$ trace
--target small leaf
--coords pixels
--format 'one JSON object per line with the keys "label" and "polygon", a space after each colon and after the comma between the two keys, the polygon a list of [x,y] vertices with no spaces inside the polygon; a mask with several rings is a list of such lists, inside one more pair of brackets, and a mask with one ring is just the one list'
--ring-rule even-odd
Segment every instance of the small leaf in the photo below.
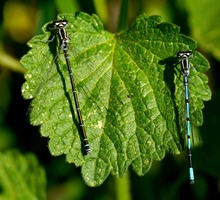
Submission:
{"label": "small leaf", "polygon": [[45,199],[45,193],[46,179],[44,170],[40,167],[34,155],[30,154],[23,156],[19,152],[15,151],[9,151],[0,154],[0,174],[1,192],[0,199],[21,200],[41,200]]}
{"label": "small leaf", "polygon": [[[20,61],[28,71],[25,76],[27,81],[23,84],[22,93],[26,99],[34,98],[31,105],[30,122],[34,125],[41,125],[41,135],[50,138],[49,143],[50,152],[54,155],[66,154],[67,161],[73,163],[77,166],[82,166],[82,174],[87,184],[91,186],[101,185],[110,173],[118,177],[122,177],[130,165],[138,175],[144,175],[150,168],[153,160],[161,160],[167,151],[175,154],[180,153],[182,146],[182,139],[183,135],[181,131],[186,127],[181,123],[181,119],[185,120],[183,86],[180,69],[180,65],[178,65],[177,52],[181,50],[195,50],[196,44],[193,40],[179,33],[179,27],[169,23],[161,23],[160,16],[153,16],[148,18],[144,15],[140,16],[129,30],[115,35],[104,30],[102,24],[96,15],[89,16],[83,12],[76,15],[65,14],[58,17],[68,20],[69,24],[66,30],[69,35],[69,56],[78,93],[80,106],[92,152],[84,157],[78,126],[78,121],[73,100],[67,67],[58,41],[48,42],[54,33],[46,32],[44,27],[44,35],[36,36],[28,43],[32,49]],[[193,67],[190,79],[190,91],[193,101],[191,112],[192,116],[196,121],[195,125],[202,125],[202,116],[203,100],[210,100],[210,91],[207,85],[207,77],[202,73],[209,68],[207,61],[196,51],[190,61]]]}

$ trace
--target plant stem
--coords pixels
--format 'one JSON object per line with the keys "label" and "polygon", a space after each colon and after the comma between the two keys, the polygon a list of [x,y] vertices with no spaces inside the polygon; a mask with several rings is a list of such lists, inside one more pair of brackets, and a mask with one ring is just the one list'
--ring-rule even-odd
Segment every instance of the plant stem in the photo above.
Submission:
{"label": "plant stem", "polygon": [[2,47],[2,45],[0,45],[0,66],[6,68],[15,72],[24,73],[25,73],[26,69],[22,67],[18,60],[14,58],[10,55],[5,52]]}
{"label": "plant stem", "polygon": [[131,200],[130,185],[130,178],[128,170],[124,177],[120,178],[116,178],[116,199],[119,200]]}
{"label": "plant stem", "polygon": [[118,28],[118,32],[125,30],[127,27],[128,14],[129,0],[121,0],[120,16],[119,21]]}

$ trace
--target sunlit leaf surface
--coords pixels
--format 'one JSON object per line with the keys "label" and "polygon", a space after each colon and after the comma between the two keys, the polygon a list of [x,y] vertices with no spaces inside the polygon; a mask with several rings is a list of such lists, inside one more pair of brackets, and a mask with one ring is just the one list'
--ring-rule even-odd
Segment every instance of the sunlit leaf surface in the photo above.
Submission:
{"label": "sunlit leaf surface", "polygon": [[96,15],[89,16],[83,13],[75,15],[60,15],[59,18],[68,20],[69,24],[66,30],[69,35],[69,56],[79,98],[80,105],[91,150],[90,155],[85,155],[80,134],[78,120],[75,109],[68,72],[59,39],[51,41],[54,33],[47,32],[45,26],[43,35],[35,36],[29,43],[31,50],[23,57],[21,62],[28,70],[25,76],[26,80],[22,88],[22,93],[25,99],[33,99],[31,104],[30,119],[31,124],[41,126],[41,135],[50,138],[49,147],[51,154],[56,155],[66,154],[67,161],[73,163],[77,166],[82,166],[82,174],[87,184],[91,186],[100,185],[110,173],[119,178],[125,174],[130,165],[138,175],[144,175],[150,168],[153,160],[161,160],[167,151],[176,154],[181,151],[185,134],[185,113],[182,77],[177,52],[181,50],[192,50],[194,55],[190,60],[192,66],[190,78],[191,112],[193,122],[196,127],[202,124],[202,116],[203,100],[210,100],[210,91],[207,84],[207,77],[203,74],[209,67],[208,63],[202,55],[195,51],[196,43],[191,39],[179,33],[179,27],[169,23],[161,23],[160,16],[153,16],[148,18],[144,15],[140,16],[129,30],[115,35],[105,31],[102,24]]}

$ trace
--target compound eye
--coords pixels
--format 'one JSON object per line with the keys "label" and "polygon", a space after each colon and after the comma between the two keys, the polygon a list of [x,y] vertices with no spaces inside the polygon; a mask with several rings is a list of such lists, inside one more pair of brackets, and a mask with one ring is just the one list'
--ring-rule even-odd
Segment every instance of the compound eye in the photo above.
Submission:
{"label": "compound eye", "polygon": [[65,26],[69,23],[68,22],[67,20],[60,20],[60,24],[63,24],[61,25]]}
{"label": "compound eye", "polygon": [[186,50],[185,55],[189,57],[190,55],[191,57],[192,53],[191,51],[187,51]]}
{"label": "compound eye", "polygon": [[178,52],[177,56],[178,54],[178,57],[182,57],[183,55],[183,53],[182,52]]}
{"label": "compound eye", "polygon": [[190,52],[188,52],[187,55],[189,57],[193,54]]}

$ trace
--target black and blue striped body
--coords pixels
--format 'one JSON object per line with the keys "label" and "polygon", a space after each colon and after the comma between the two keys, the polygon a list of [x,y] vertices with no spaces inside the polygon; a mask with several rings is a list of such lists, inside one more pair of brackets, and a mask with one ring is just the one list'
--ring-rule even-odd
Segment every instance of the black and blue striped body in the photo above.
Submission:
{"label": "black and blue striped body", "polygon": [[189,169],[189,178],[190,184],[194,184],[194,173],[192,164],[192,160],[191,143],[191,129],[190,116],[190,112],[189,93],[189,86],[188,88],[190,69],[190,64],[188,60],[189,57],[193,55],[192,54],[190,51],[182,51],[178,53],[178,56],[182,58],[181,63],[181,68],[183,76],[184,87],[185,95],[185,103],[186,121],[187,140],[188,155]]}

